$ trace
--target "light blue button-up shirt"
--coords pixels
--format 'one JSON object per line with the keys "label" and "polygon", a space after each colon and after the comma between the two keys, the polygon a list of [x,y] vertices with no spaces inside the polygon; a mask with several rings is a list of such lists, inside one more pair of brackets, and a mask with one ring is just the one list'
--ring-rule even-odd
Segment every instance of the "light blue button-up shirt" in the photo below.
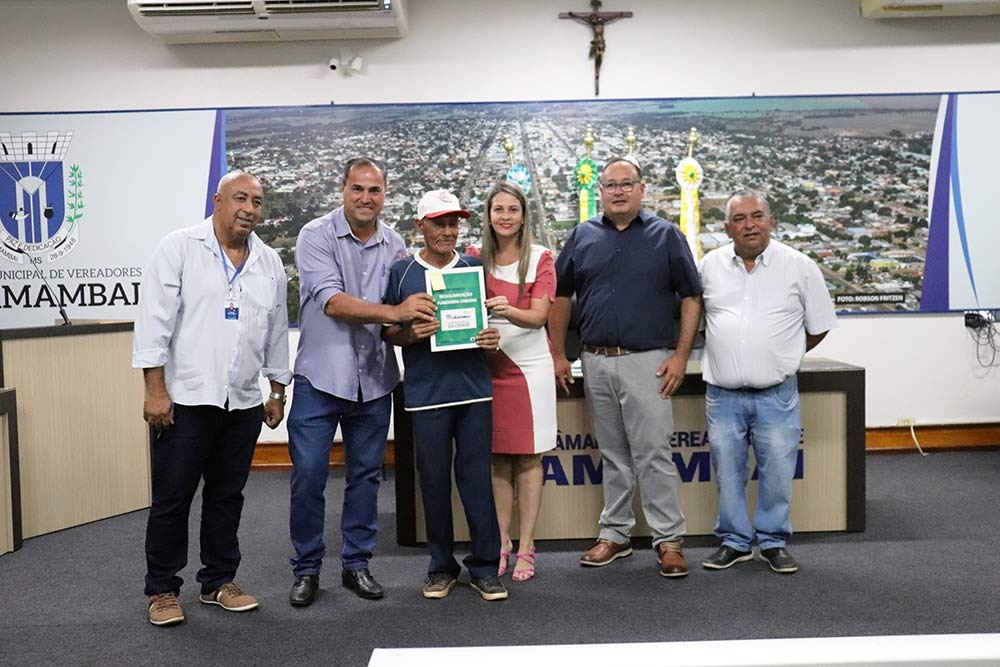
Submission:
{"label": "light blue button-up shirt", "polygon": [[249,255],[242,270],[232,283],[232,293],[239,306],[238,319],[226,319],[225,308],[230,292],[229,279],[236,270],[220,248],[213,229],[212,217],[199,225],[173,232],[162,240],[144,271],[140,291],[140,309],[136,320],[132,363],[135,368],[164,367],[166,386],[173,402],[183,405],[210,405],[242,410],[262,404],[259,375],[287,386],[291,381],[288,359],[288,325],[286,305],[286,278],[280,257],[254,234],[249,237]]}
{"label": "light blue button-up shirt", "polygon": [[305,377],[314,388],[346,400],[356,401],[360,390],[365,401],[382,397],[391,392],[400,379],[395,353],[381,338],[381,324],[352,324],[326,315],[324,309],[329,299],[341,293],[376,304],[382,303],[388,283],[388,271],[393,262],[408,255],[401,235],[379,222],[375,234],[364,244],[354,235],[341,207],[310,222],[299,232],[296,249],[296,258],[300,279],[300,333],[295,366],[296,375]]}

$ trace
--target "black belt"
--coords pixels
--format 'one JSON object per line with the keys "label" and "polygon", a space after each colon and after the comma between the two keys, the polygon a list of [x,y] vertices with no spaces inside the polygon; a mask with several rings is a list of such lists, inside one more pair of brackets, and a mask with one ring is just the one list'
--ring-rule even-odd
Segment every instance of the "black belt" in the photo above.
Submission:
{"label": "black belt", "polygon": [[755,394],[764,392],[774,388],[775,384],[774,386],[762,388],[751,387],[749,386],[742,387],[732,390],[733,391],[749,394]]}
{"label": "black belt", "polygon": [[617,346],[594,346],[585,344],[581,344],[581,349],[585,352],[610,357],[615,357],[628,355],[641,351],[635,350],[631,350]]}
{"label": "black belt", "polygon": [[771,390],[780,385],[781,383],[762,388],[759,388],[747,386],[734,388],[720,387],[718,388],[728,391],[750,394],[756,394]]}

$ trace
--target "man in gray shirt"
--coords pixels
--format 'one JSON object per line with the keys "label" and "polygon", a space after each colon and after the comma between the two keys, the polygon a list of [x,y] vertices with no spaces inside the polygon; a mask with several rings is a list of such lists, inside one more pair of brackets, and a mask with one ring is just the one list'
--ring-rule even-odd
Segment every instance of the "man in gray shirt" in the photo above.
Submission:
{"label": "man in gray shirt", "polygon": [[391,392],[400,379],[395,354],[381,339],[381,323],[406,323],[418,319],[433,319],[435,306],[429,294],[417,294],[396,306],[383,305],[390,264],[407,255],[401,235],[377,221],[385,200],[386,169],[374,159],[359,156],[346,162],[342,180],[343,206],[307,224],[297,236],[296,259],[300,277],[300,334],[295,368],[293,401],[288,421],[289,445],[292,462],[290,532],[295,554],[291,560],[295,580],[289,597],[292,606],[308,606],[316,599],[324,550],[325,491],[331,446],[338,426],[342,429],[346,468],[346,484],[343,504],[341,564],[343,585],[365,599],[380,599],[385,593],[367,568],[377,541],[377,495],[391,411]]}

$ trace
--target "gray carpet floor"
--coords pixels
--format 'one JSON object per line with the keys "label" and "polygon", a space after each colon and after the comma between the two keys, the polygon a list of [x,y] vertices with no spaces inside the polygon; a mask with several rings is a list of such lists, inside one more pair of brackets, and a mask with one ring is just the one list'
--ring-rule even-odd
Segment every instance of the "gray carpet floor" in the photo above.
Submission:
{"label": "gray carpet floor", "polygon": [[[392,479],[383,484],[380,499],[381,539],[372,570],[388,592],[384,601],[362,601],[340,587],[338,559],[328,558],[321,597],[311,608],[294,609],[285,602],[291,581],[288,563],[288,472],[256,472],[251,475],[241,531],[243,562],[238,579],[262,601],[259,611],[237,615],[197,603],[197,521],[192,521],[191,559],[182,596],[188,622],[169,629],[148,625],[142,593],[145,510],[25,541],[22,550],[0,557],[0,665],[366,665],[373,647],[587,643],[905,634],[1000,632],[1000,571],[990,557],[1000,551],[1000,451],[965,451],[929,455],[868,456],[867,532],[795,535],[789,547],[803,568],[793,576],[772,574],[760,560],[711,573],[696,566],[685,580],[658,577],[652,552],[646,547],[606,568],[580,568],[577,558],[589,542],[555,541],[539,543],[538,576],[528,583],[512,584],[510,600],[486,604],[465,584],[441,601],[424,601],[419,592],[427,561],[423,549],[396,546]],[[334,472],[328,490],[328,553],[337,555],[342,478]],[[689,538],[685,554],[694,566],[715,548],[711,538]]]}

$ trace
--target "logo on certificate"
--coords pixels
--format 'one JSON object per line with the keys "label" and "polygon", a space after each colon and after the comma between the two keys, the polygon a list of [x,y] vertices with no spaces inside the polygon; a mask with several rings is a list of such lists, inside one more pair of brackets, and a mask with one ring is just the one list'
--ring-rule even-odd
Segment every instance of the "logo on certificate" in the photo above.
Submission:
{"label": "logo on certificate", "polygon": [[476,326],[476,310],[472,308],[466,308],[448,311],[443,311],[441,317],[441,329],[445,331],[451,331],[472,328]]}

